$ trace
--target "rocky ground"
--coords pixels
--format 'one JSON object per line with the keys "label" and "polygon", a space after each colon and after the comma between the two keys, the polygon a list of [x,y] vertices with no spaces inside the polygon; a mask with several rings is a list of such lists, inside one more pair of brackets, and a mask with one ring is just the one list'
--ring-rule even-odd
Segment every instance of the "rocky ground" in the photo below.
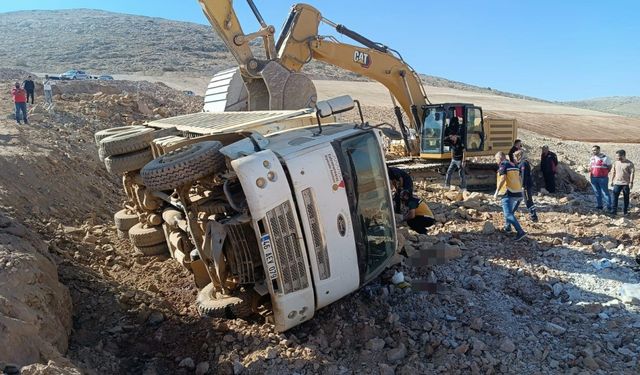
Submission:
{"label": "rocky ground", "polygon": [[[640,249],[640,200],[635,192],[631,217],[610,217],[594,211],[590,196],[577,188],[570,194],[536,197],[542,221],[531,224],[522,211],[521,220],[531,237],[515,244],[511,235],[501,232],[502,216],[498,203],[489,195],[476,193],[459,202],[458,192],[448,192],[435,185],[418,184],[418,189],[436,213],[438,222],[428,235],[419,236],[401,227],[405,258],[379,278],[356,293],[318,312],[313,320],[282,334],[274,333],[273,327],[257,318],[252,321],[199,318],[193,304],[197,290],[186,273],[171,259],[134,257],[130,245],[116,236],[111,217],[120,202],[119,181],[106,173],[97,158],[92,136],[94,130],[197,110],[201,99],[184,97],[161,85],[149,85],[135,92],[129,84],[83,83],[85,86],[61,86],[52,112],[33,105],[31,126],[19,128],[9,117],[10,104],[1,103],[0,135],[2,164],[0,197],[1,209],[45,242],[42,252],[56,263],[60,281],[70,290],[73,320],[65,361],[30,367],[23,373],[72,373],[73,367],[89,374],[134,373],[151,374],[263,374],[368,373],[379,374],[452,373],[639,373],[640,345],[639,274],[633,268]],[[531,153],[542,143],[548,143],[568,166],[579,169],[589,147],[520,133]],[[444,264],[420,267],[414,258],[443,245],[460,250],[460,257]],[[391,280],[394,272],[402,272],[408,284],[395,285]],[[378,122],[386,120],[385,111],[372,109],[369,116]],[[3,257],[0,274],[7,275],[11,268]],[[0,363],[17,362],[0,354]],[[424,284],[437,286],[425,292]]]}

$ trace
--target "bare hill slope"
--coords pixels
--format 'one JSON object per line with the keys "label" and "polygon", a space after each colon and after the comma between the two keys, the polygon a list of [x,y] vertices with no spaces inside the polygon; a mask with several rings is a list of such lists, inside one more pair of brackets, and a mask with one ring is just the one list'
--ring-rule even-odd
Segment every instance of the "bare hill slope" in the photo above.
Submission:
{"label": "bare hill slope", "polygon": [[[235,61],[220,38],[215,33],[210,26],[170,20],[87,9],[48,11],[39,10],[14,12],[0,14],[0,43],[6,53],[0,54],[0,66],[18,68],[36,72],[55,72],[60,73],[69,69],[83,69],[95,74],[102,73],[128,75],[122,79],[132,79],[131,72],[138,75],[180,77],[186,72],[189,77],[210,77],[213,73],[237,65]],[[349,80],[368,81],[364,77],[321,62],[313,61],[305,66],[304,71],[315,79]],[[486,87],[480,87],[427,75],[421,75],[424,82],[431,86],[444,87],[523,98],[522,95],[509,93]],[[19,38],[14,38],[18,29],[24,31]],[[255,48],[255,52],[259,57],[262,53],[260,48]],[[248,33],[255,30],[244,30]]]}
{"label": "bare hill slope", "polygon": [[577,107],[618,114],[627,116],[640,117],[640,96],[615,96],[613,97],[605,97],[579,101],[573,101],[562,103],[567,105]]}
{"label": "bare hill slope", "polygon": [[[539,134],[565,140],[573,140],[587,142],[597,142],[640,143],[640,119],[600,112],[593,110],[565,106],[547,102],[519,99],[497,95],[490,93],[478,92],[442,87],[424,86],[431,102],[467,102],[482,106],[485,113],[494,116],[517,119],[520,128],[532,131]],[[374,107],[384,106],[389,107],[387,122],[395,122],[388,91],[379,83],[367,82],[315,81],[320,99],[338,95],[348,94],[360,100],[364,105]]]}

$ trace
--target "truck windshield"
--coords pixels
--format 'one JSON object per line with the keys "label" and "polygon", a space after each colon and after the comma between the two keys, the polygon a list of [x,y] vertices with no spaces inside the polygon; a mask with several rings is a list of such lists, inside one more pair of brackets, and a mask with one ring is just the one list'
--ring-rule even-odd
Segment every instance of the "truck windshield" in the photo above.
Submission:
{"label": "truck windshield", "polygon": [[392,207],[389,196],[389,191],[386,178],[387,170],[376,138],[372,131],[342,140],[338,144],[338,153],[342,166],[343,172],[349,169],[350,173],[344,175],[350,201],[354,231],[356,235],[359,262],[364,283],[378,275],[395,251],[395,234]]}

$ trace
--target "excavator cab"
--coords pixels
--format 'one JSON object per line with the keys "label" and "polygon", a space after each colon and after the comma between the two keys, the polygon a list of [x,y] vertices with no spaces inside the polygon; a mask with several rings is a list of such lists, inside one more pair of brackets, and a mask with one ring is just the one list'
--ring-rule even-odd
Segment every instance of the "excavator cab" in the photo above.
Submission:
{"label": "excavator cab", "polygon": [[454,134],[460,136],[468,152],[483,151],[485,136],[482,109],[472,104],[458,103],[444,103],[442,104],[426,105],[422,107],[424,115],[422,120],[423,124],[422,128],[420,153],[422,158],[431,159],[447,159],[449,156],[450,136]]}

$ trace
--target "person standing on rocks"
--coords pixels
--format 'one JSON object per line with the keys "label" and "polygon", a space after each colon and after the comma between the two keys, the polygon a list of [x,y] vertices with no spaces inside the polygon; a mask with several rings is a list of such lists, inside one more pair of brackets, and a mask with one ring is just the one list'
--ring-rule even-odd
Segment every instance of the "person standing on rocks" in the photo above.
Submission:
{"label": "person standing on rocks", "polygon": [[494,199],[500,196],[505,220],[504,232],[511,232],[512,225],[516,232],[516,236],[515,240],[519,241],[525,238],[527,234],[524,232],[515,215],[515,211],[522,199],[522,187],[520,177],[520,171],[518,167],[508,160],[504,152],[498,152],[495,156],[495,160],[498,165],[497,180],[496,184],[497,188],[494,194]]}
{"label": "person standing on rocks", "polygon": [[555,193],[556,189],[555,182],[555,176],[557,173],[558,160],[556,154],[550,151],[548,146],[544,145],[542,148],[541,161],[540,166],[543,176],[545,183],[545,189],[550,193]]}
{"label": "person standing on rocks", "polygon": [[23,83],[23,87],[26,92],[27,96],[27,98],[26,102],[28,103],[29,99],[30,96],[31,100],[31,104],[34,104],[34,99],[35,85],[33,81],[31,76],[28,76],[26,80]]}
{"label": "person standing on rocks", "polygon": [[609,157],[600,151],[600,147],[597,145],[592,146],[592,154],[589,165],[590,179],[592,189],[596,198],[596,209],[603,210],[603,195],[607,211],[612,211],[611,198],[608,188],[609,184],[609,173],[612,167],[612,163]]}
{"label": "person standing on rocks", "polygon": [[396,213],[400,213],[401,201],[400,193],[403,191],[408,191],[411,195],[413,192],[413,182],[411,176],[406,172],[398,168],[394,167],[388,167],[388,176],[394,191],[393,199],[394,201],[394,210]]}
{"label": "person standing on rocks", "polygon": [[618,202],[621,191],[623,194],[623,215],[628,215],[630,191],[633,187],[635,172],[634,164],[626,158],[626,150],[618,150],[616,153],[616,161],[613,166],[613,172],[611,182],[613,189],[613,199],[611,212],[612,216],[617,214]]}
{"label": "person standing on rocks", "polygon": [[451,181],[452,175],[457,169],[460,179],[460,188],[465,191],[466,187],[466,181],[464,169],[466,165],[466,153],[465,146],[462,142],[460,136],[456,135],[450,135],[451,143],[450,147],[451,151],[451,162],[448,168],[445,179],[445,188],[449,189]]}
{"label": "person standing on rocks", "polygon": [[514,155],[515,152],[522,149],[522,143],[520,139],[516,139],[514,142],[514,143],[508,154],[509,155],[509,159],[512,163],[516,164],[518,163],[515,158]]}
{"label": "person standing on rocks", "polygon": [[410,192],[404,189],[400,194],[401,200],[403,204],[408,210],[403,216],[403,221],[406,221],[411,229],[420,234],[427,234],[427,228],[433,226],[435,223],[434,215],[425,201],[415,196]]}
{"label": "person standing on rocks", "polygon": [[52,107],[53,103],[52,86],[53,84],[52,80],[50,80],[48,75],[45,75],[45,80],[43,81],[43,85],[45,101],[45,106],[48,110]]}
{"label": "person standing on rocks", "polygon": [[16,81],[14,89],[12,88],[11,92],[15,106],[15,114],[17,123],[21,125],[21,118],[25,124],[28,124],[28,121],[26,107],[26,100],[27,102],[26,91],[20,87],[20,83]]}
{"label": "person standing on rocks", "polygon": [[522,187],[526,206],[529,212],[530,218],[533,222],[538,222],[538,218],[535,205],[533,201],[533,180],[531,172],[531,166],[529,162],[526,157],[525,152],[521,149],[514,152],[514,158],[519,169]]}

